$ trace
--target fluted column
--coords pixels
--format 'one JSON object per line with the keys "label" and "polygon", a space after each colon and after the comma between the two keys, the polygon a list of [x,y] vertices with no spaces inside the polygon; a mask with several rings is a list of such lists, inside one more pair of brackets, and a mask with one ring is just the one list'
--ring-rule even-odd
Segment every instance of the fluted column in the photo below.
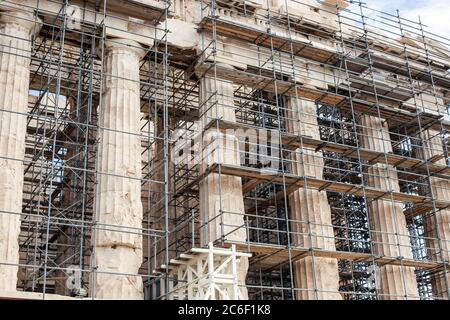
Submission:
{"label": "fluted column", "polygon": [[[374,200],[369,203],[368,207],[371,235],[371,239],[375,253],[385,256],[395,258],[401,256],[405,258],[412,258],[412,254],[407,225],[403,211],[403,207],[401,203],[388,200]],[[377,280],[380,290],[380,298],[386,300],[417,299],[418,295],[417,283],[413,267],[407,267],[395,265],[384,265],[379,267]],[[361,147],[380,152],[393,152],[388,128],[384,119],[364,114],[361,118],[362,133],[361,138]],[[367,185],[385,191],[391,190],[396,192],[400,191],[397,174],[394,167],[381,163],[368,167],[367,174]]]}
{"label": "fluted column", "polygon": [[98,174],[95,203],[96,215],[95,256],[95,266],[97,270],[95,281],[95,297],[102,299],[143,299],[143,288],[142,277],[132,275],[137,274],[142,263],[143,256],[142,249],[142,236],[140,232],[142,226],[143,212],[141,200],[141,154],[140,123],[140,104],[139,63],[145,52],[137,42],[121,39],[115,39],[105,42],[106,62],[103,98],[103,103],[99,110],[100,125],[99,132],[99,151],[97,167]]}
{"label": "fluted column", "polygon": [[[428,256],[435,261],[450,261],[450,210],[446,209],[439,211],[432,215],[426,215],[424,218],[424,233],[426,240],[428,252]],[[424,139],[422,148],[420,149],[423,159],[427,161],[436,156],[440,156],[444,155],[443,144],[439,131],[431,129],[424,131],[423,138]],[[449,272],[442,271],[432,275],[432,282],[433,292],[436,297],[446,299],[450,298],[449,294],[450,276]],[[431,191],[434,199],[448,201],[450,198],[450,180],[438,177],[430,177]],[[443,158],[433,163],[446,166],[446,160]]]}
{"label": "fluted column", "polygon": [[[241,177],[229,176],[223,174],[211,173],[200,182],[200,214],[202,222],[201,237],[202,245],[219,240],[223,237],[228,240],[246,241],[246,230],[244,224],[244,215],[245,211],[242,190]],[[225,80],[211,78],[204,76],[200,81],[200,127],[204,128],[211,120],[220,119],[235,122],[234,95],[233,83]],[[203,137],[203,147],[201,169],[201,173],[205,171],[207,166],[215,163],[240,165],[238,139],[234,134],[225,134],[215,130],[213,126]],[[245,283],[248,267],[248,258],[241,258],[238,270],[238,281],[241,288],[241,293],[246,297],[248,296]]]}
{"label": "fluted column", "polygon": [[0,22],[0,166],[0,291],[16,291],[19,256],[19,239],[21,221],[23,185],[23,164],[25,149],[25,142],[29,83],[31,48],[31,38],[34,32],[40,29],[40,21],[33,14],[22,11],[7,11],[1,13]]}
{"label": "fluted column", "polygon": [[[290,194],[289,199],[291,225],[291,242],[295,245],[308,248],[315,248],[336,251],[331,216],[331,211],[326,192],[302,187]],[[329,299],[337,300],[342,298],[339,292],[339,277],[337,259],[325,257],[305,257],[294,262],[296,287],[301,290],[296,292],[297,298],[302,300]],[[303,100],[290,96],[287,100],[288,118],[288,129],[290,133],[308,136],[317,139],[321,139],[316,115],[316,107],[314,102]],[[308,148],[296,149],[291,157],[292,163],[292,172],[297,175],[314,177],[319,179],[323,179],[323,169],[324,165],[322,153]]]}

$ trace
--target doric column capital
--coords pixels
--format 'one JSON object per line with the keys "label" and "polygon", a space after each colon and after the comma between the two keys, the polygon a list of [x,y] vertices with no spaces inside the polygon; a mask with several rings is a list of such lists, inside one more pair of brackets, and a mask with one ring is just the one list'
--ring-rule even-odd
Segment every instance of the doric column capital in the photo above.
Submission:
{"label": "doric column capital", "polygon": [[145,56],[146,52],[145,48],[139,43],[133,40],[120,38],[112,38],[114,39],[109,39],[105,41],[105,48],[106,52],[117,51],[127,51],[131,53],[136,55],[139,59],[140,60]]}
{"label": "doric column capital", "polygon": [[17,28],[29,33],[30,36],[39,32],[42,26],[42,21],[31,12],[16,9],[12,10],[4,10],[0,12],[0,25],[12,25],[17,26]]}
{"label": "doric column capital", "polygon": [[[206,75],[204,74],[210,74],[210,76],[212,76],[216,77],[221,81],[232,82],[232,81],[221,79],[220,76],[214,74],[213,70],[215,69],[211,68],[211,64],[215,63],[216,66],[222,68],[231,70],[235,70],[234,66],[230,64],[224,62],[218,61],[214,62],[214,61],[211,57],[211,59],[206,61],[200,62],[196,65],[194,71],[197,77],[201,78],[202,77]],[[203,63],[203,62],[207,62],[208,64]]]}

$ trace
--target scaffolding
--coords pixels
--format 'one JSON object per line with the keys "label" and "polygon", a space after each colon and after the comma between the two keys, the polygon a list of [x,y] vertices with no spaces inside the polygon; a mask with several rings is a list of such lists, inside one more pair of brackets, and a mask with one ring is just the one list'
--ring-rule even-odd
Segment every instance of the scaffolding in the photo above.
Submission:
{"label": "scaffolding", "polygon": [[[29,56],[30,68],[24,158],[11,159],[23,163],[23,196],[20,213],[1,208],[1,216],[20,215],[19,262],[0,261],[1,267],[18,267],[17,291],[51,297],[100,298],[102,281],[143,281],[142,298],[157,299],[217,298],[374,300],[379,299],[450,299],[450,160],[449,156],[450,100],[450,39],[429,32],[422,22],[370,8],[363,1],[269,0],[175,0],[125,1],[113,0],[25,0],[20,9],[31,13],[40,31],[29,38],[30,53],[8,46],[13,36],[0,29],[2,64],[6,56]],[[128,185],[138,181],[143,224],[102,221],[100,198],[106,181],[113,185],[116,178]],[[106,126],[111,77],[121,83],[138,83],[139,131]],[[139,268],[134,272],[100,269],[97,261],[105,255],[99,241],[111,233],[143,243],[126,248],[142,252]],[[140,143],[140,174],[117,174],[102,170],[103,159],[119,157],[102,149],[109,132]],[[143,50],[137,74],[116,75],[110,65],[109,46],[120,38],[133,41],[126,50]],[[204,272],[213,253],[230,257],[227,267],[232,276],[223,276],[214,286],[214,265],[226,258],[211,258],[208,274],[191,273],[202,259]],[[20,1],[1,1],[1,15],[12,18]],[[180,39],[192,27],[191,39]],[[18,113],[3,107],[0,114]],[[1,153],[1,162],[12,160]],[[118,265],[127,262],[125,252]]]}

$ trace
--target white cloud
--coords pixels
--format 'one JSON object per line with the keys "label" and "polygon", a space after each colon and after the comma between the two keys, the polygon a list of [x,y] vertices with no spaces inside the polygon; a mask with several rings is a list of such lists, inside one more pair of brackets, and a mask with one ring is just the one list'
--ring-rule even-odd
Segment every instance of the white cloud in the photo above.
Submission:
{"label": "white cloud", "polygon": [[434,0],[428,2],[429,4],[423,6],[418,8],[404,10],[402,15],[406,18],[413,20],[418,20],[419,15],[423,23],[427,26],[425,29],[430,32],[443,37],[450,38],[450,5],[448,0]]}
{"label": "white cloud", "polygon": [[422,22],[425,26],[425,30],[434,34],[444,37],[448,39],[446,42],[450,42],[450,5],[449,0],[417,0],[413,1],[409,0],[365,0],[367,6],[384,12],[395,13],[396,8],[400,10],[400,15],[404,18],[418,22],[419,20],[419,15]]}

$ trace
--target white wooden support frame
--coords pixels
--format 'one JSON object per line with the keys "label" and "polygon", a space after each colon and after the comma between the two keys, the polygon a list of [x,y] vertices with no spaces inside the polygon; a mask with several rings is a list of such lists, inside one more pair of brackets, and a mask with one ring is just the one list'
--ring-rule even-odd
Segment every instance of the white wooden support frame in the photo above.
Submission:
{"label": "white wooden support frame", "polygon": [[169,269],[172,277],[177,279],[168,291],[166,295],[166,299],[186,300],[232,300],[243,299],[240,287],[238,283],[238,268],[241,257],[251,257],[251,254],[236,251],[235,244],[228,248],[224,248],[214,247],[212,243],[209,243],[208,248],[193,248],[186,254],[182,254],[176,259],[171,260]]}

